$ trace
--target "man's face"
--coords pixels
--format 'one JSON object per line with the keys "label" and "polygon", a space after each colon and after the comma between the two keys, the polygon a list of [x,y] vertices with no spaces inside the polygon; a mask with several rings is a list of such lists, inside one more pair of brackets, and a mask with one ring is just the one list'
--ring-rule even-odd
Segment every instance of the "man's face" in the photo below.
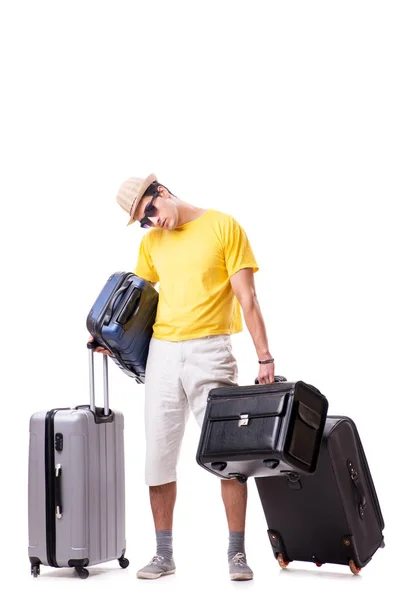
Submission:
{"label": "man's face", "polygon": [[159,186],[158,191],[158,195],[154,198],[151,196],[147,196],[143,197],[135,213],[135,218],[140,222],[142,226],[149,227],[154,227],[172,230],[176,228],[178,221],[178,212],[176,203],[169,193],[163,186]]}

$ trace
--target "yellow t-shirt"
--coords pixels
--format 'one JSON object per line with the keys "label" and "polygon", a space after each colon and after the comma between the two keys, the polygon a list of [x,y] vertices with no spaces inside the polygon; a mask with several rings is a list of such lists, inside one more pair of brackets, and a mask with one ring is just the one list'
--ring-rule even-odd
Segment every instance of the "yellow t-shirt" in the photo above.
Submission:
{"label": "yellow t-shirt", "polygon": [[255,273],[258,267],[246,234],[233,217],[218,211],[209,209],[198,218],[171,231],[155,228],[144,235],[141,242],[135,275],[152,282],[160,282],[158,307],[152,337],[163,340],[178,341],[219,334],[232,334],[242,330],[242,317],[239,303],[234,295],[229,278],[239,270],[245,268],[252,268]]}

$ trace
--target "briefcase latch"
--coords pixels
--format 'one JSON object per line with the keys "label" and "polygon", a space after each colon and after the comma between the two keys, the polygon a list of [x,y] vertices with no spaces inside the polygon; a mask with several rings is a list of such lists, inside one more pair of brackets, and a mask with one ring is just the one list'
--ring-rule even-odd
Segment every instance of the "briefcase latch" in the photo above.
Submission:
{"label": "briefcase latch", "polygon": [[247,414],[242,414],[244,415],[240,415],[240,419],[238,425],[239,427],[243,426],[247,426],[248,424],[249,419],[249,415]]}

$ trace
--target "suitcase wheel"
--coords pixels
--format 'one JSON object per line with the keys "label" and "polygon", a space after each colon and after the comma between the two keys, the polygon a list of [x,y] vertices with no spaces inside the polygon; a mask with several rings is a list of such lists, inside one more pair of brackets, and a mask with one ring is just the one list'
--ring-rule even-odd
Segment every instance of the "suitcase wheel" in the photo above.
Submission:
{"label": "suitcase wheel", "polygon": [[75,567],[75,569],[80,579],[85,579],[89,577],[89,572],[86,568],[82,567]]}
{"label": "suitcase wheel", "polygon": [[321,567],[323,563],[315,562],[315,564],[317,567]]}
{"label": "suitcase wheel", "polygon": [[361,569],[356,566],[353,560],[350,560],[349,563],[349,567],[351,571],[354,575],[358,575],[360,573]]}
{"label": "suitcase wheel", "polygon": [[289,564],[289,562],[284,560],[282,553],[279,553],[277,556],[277,560],[281,568],[286,568]]}
{"label": "suitcase wheel", "polygon": [[40,573],[40,565],[36,564],[31,566],[31,573],[35,579]]}
{"label": "suitcase wheel", "polygon": [[236,479],[240,484],[244,485],[247,481],[247,477],[245,476],[238,475],[237,477],[236,475]]}
{"label": "suitcase wheel", "polygon": [[123,557],[124,558],[119,559],[119,561],[118,561],[121,568],[125,569],[126,568],[129,566],[129,560],[127,558]]}
{"label": "suitcase wheel", "polygon": [[235,479],[241,484],[245,484],[247,481],[247,476],[242,475],[238,473],[228,473],[228,476],[226,476],[230,479]]}

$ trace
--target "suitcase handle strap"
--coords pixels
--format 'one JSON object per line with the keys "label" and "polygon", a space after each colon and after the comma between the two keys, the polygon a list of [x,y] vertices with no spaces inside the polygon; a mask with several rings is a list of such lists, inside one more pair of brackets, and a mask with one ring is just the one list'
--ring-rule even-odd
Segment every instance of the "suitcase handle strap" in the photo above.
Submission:
{"label": "suitcase handle strap", "polygon": [[125,285],[124,285],[118,290],[115,293],[112,298],[106,311],[104,320],[103,324],[108,325],[111,319],[117,299],[119,298],[119,296],[128,290],[131,284],[129,283]]}
{"label": "suitcase handle strap", "polygon": [[55,493],[56,513],[56,517],[61,520],[63,513],[62,505],[61,488],[62,468],[60,464],[57,464],[55,468]]}
{"label": "suitcase handle strap", "polygon": [[140,305],[141,295],[141,290],[135,288],[129,301],[125,305],[120,313],[116,318],[117,322],[124,326],[127,323],[129,319],[133,318],[137,313],[139,309]]}
{"label": "suitcase handle strap", "polygon": [[351,479],[355,487],[358,497],[358,509],[360,517],[363,519],[365,511],[366,503],[366,497],[365,493],[364,488],[360,480],[357,472],[354,468],[351,460],[348,460],[347,463],[348,468]]}

